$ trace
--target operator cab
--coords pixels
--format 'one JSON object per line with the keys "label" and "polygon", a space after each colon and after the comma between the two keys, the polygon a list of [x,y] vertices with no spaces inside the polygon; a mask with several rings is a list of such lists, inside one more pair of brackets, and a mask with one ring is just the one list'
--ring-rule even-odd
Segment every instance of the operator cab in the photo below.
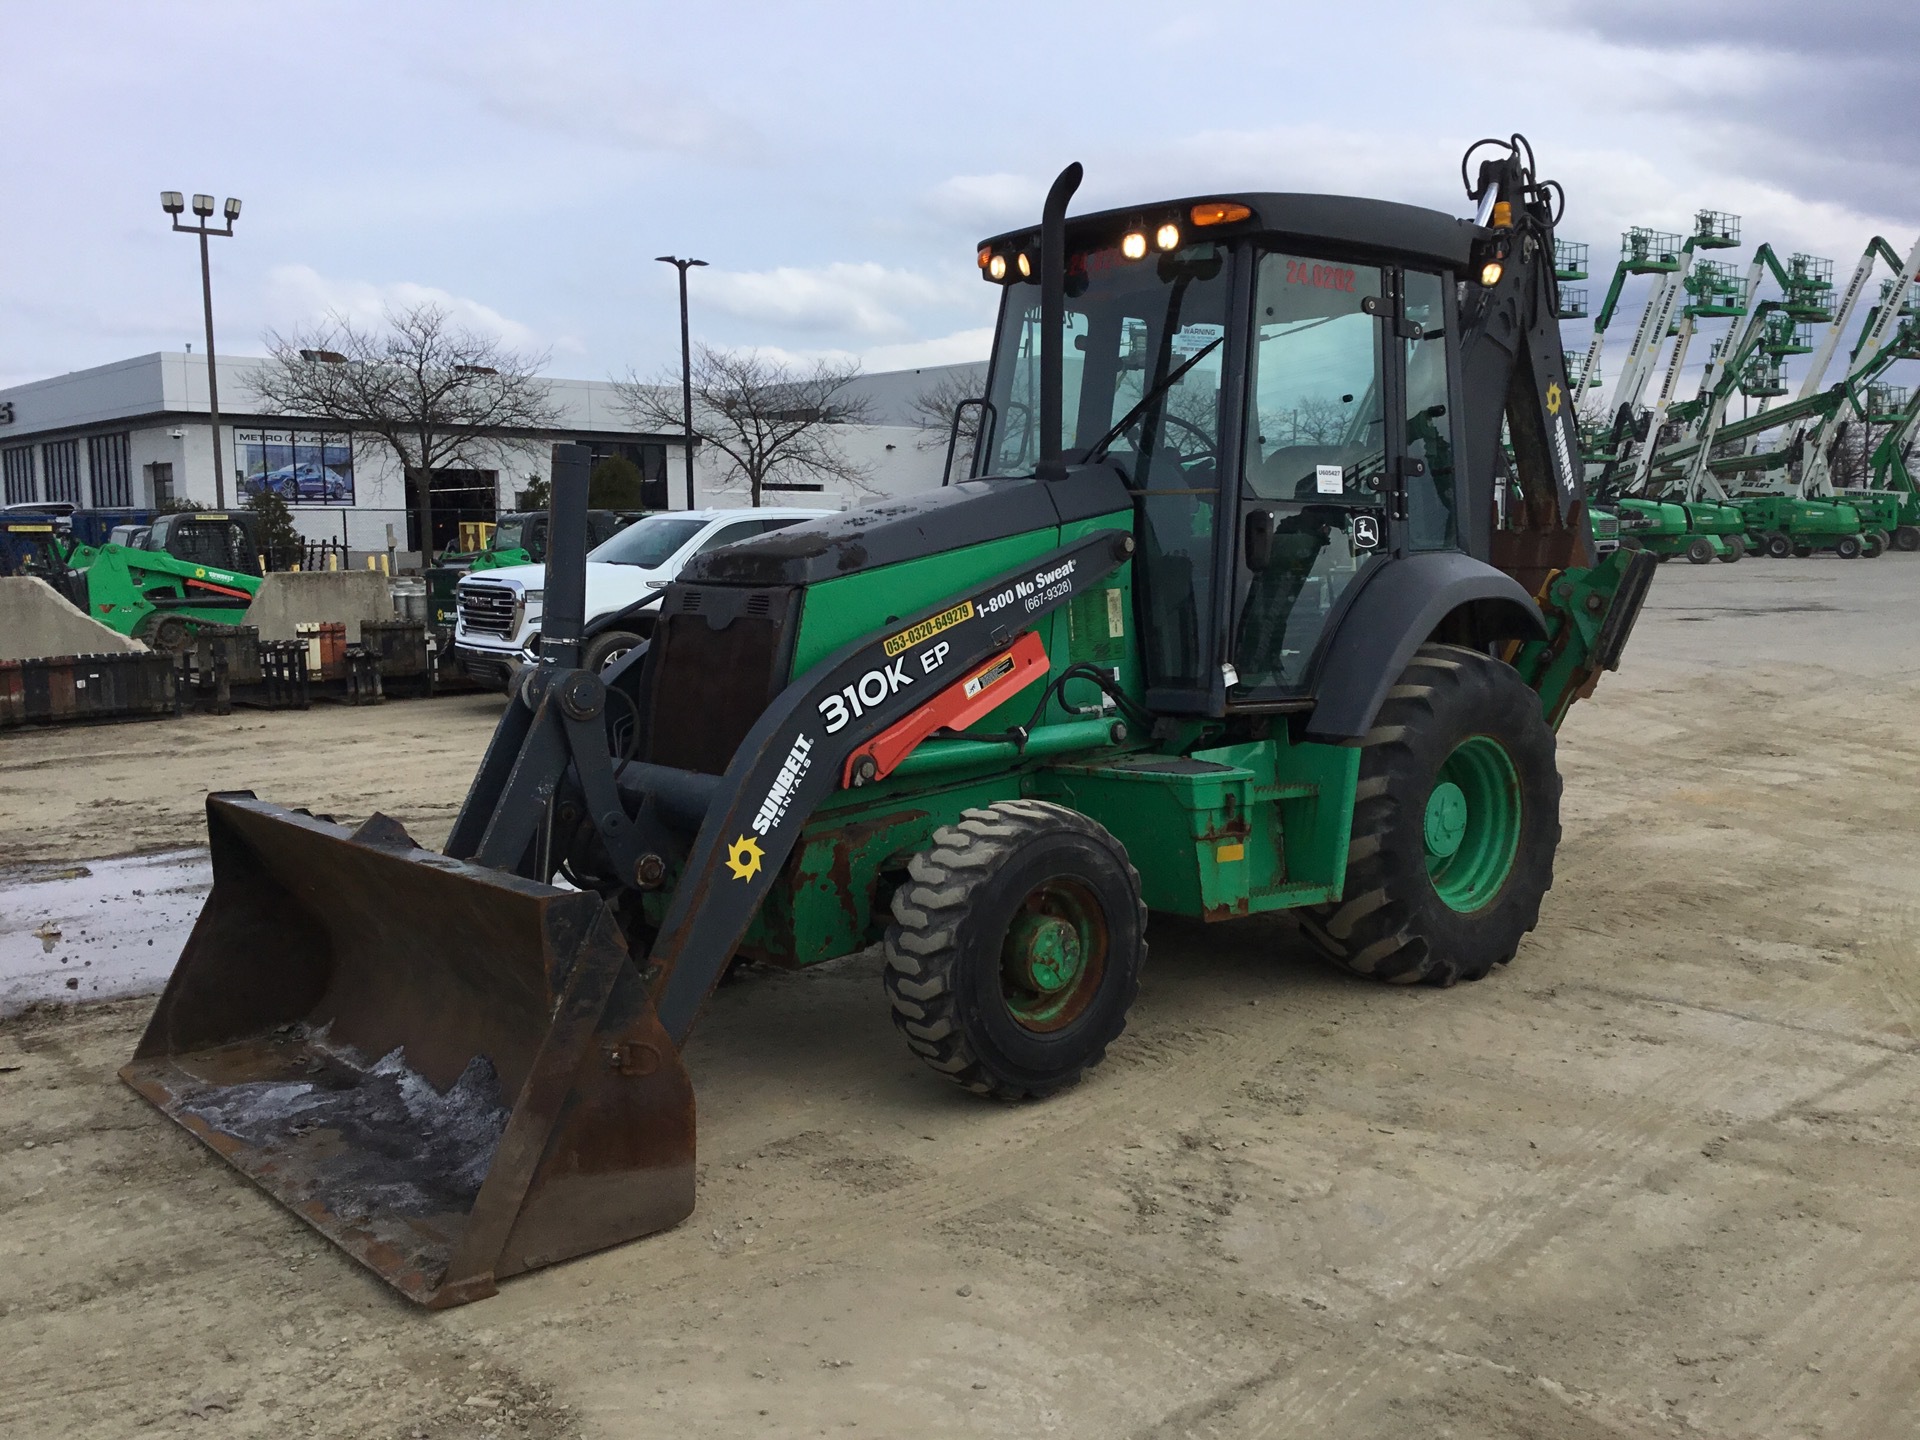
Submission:
{"label": "operator cab", "polygon": [[[1369,568],[1416,551],[1459,550],[1467,533],[1455,459],[1463,450],[1456,278],[1468,265],[1477,226],[1437,212],[1383,201],[1307,195],[1261,194],[1176,202],[1074,218],[1067,222],[1062,442],[1068,466],[1112,466],[1135,498],[1143,584],[1136,596],[1151,709],[1175,712],[1298,708],[1308,702],[1323,638]],[[990,239],[979,251],[983,276],[1004,290],[973,472],[977,478],[1034,476],[1040,463],[1042,293],[1037,230]]]}
{"label": "operator cab", "polygon": [[177,512],[156,517],[138,548],[166,553],[184,561],[253,576],[261,575],[261,564],[251,516],[230,512]]}

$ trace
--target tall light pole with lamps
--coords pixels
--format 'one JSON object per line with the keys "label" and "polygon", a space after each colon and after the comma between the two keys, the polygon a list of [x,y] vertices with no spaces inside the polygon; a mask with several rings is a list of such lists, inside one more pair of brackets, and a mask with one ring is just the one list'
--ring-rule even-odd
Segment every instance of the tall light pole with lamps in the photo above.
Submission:
{"label": "tall light pole with lamps", "polygon": [[181,192],[165,191],[161,195],[163,211],[172,217],[172,227],[175,232],[197,234],[199,238],[214,467],[216,508],[225,508],[224,479],[220,415],[218,402],[208,240],[209,236],[232,237],[234,224],[241,212],[242,202],[236,198],[228,197],[224,204],[225,228],[211,228],[207,222],[214,212],[214,198],[209,194],[194,194],[191,207],[199,222],[196,226],[182,224],[179,217],[186,207]]}
{"label": "tall light pole with lamps", "polygon": [[694,442],[690,363],[690,344],[687,275],[689,267],[704,267],[709,263],[702,260],[669,256],[655,257],[659,262],[674,265],[678,271],[683,373],[683,419],[685,433],[686,509],[695,509],[693,458]]}

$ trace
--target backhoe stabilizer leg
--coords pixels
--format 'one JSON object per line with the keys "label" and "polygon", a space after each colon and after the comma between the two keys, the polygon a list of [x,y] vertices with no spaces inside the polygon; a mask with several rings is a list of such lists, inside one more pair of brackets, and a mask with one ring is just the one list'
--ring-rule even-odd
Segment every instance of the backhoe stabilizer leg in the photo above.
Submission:
{"label": "backhoe stabilizer leg", "polygon": [[1569,568],[1550,575],[1537,598],[1548,625],[1548,639],[1514,643],[1506,658],[1539,694],[1547,722],[1557,729],[1575,700],[1591,695],[1602,672],[1617,668],[1658,566],[1652,552],[1620,550],[1611,553],[1590,568]]}

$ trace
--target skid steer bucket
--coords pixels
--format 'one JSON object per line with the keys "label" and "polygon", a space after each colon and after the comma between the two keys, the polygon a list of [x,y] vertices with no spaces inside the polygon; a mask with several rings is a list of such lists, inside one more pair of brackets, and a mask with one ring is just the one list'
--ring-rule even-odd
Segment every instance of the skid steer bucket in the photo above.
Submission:
{"label": "skid steer bucket", "polygon": [[133,1059],[120,1073],[133,1088],[336,1244],[410,1298],[436,1309],[489,1296],[497,1279],[675,1225],[694,1205],[694,1120],[691,1084],[647,997],[614,919],[598,896],[550,887],[417,848],[395,821],[377,816],[355,831],[237,793],[208,797],[214,887]]}

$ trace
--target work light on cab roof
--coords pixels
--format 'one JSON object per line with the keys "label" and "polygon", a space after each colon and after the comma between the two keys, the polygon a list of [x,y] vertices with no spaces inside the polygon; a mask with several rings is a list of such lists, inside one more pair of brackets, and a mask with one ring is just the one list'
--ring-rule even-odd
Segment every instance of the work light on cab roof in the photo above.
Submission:
{"label": "work light on cab roof", "polygon": [[[1140,261],[1152,252],[1168,253],[1178,250],[1183,242],[1183,220],[1197,228],[1228,226],[1253,218],[1251,207],[1235,201],[1213,200],[1192,203],[1185,211],[1150,220],[1137,214],[1129,219],[1116,247],[1124,260]],[[1038,268],[1033,246],[1030,242],[1017,249],[996,249],[992,244],[979,248],[977,262],[985,278],[995,283],[1034,279]]]}

